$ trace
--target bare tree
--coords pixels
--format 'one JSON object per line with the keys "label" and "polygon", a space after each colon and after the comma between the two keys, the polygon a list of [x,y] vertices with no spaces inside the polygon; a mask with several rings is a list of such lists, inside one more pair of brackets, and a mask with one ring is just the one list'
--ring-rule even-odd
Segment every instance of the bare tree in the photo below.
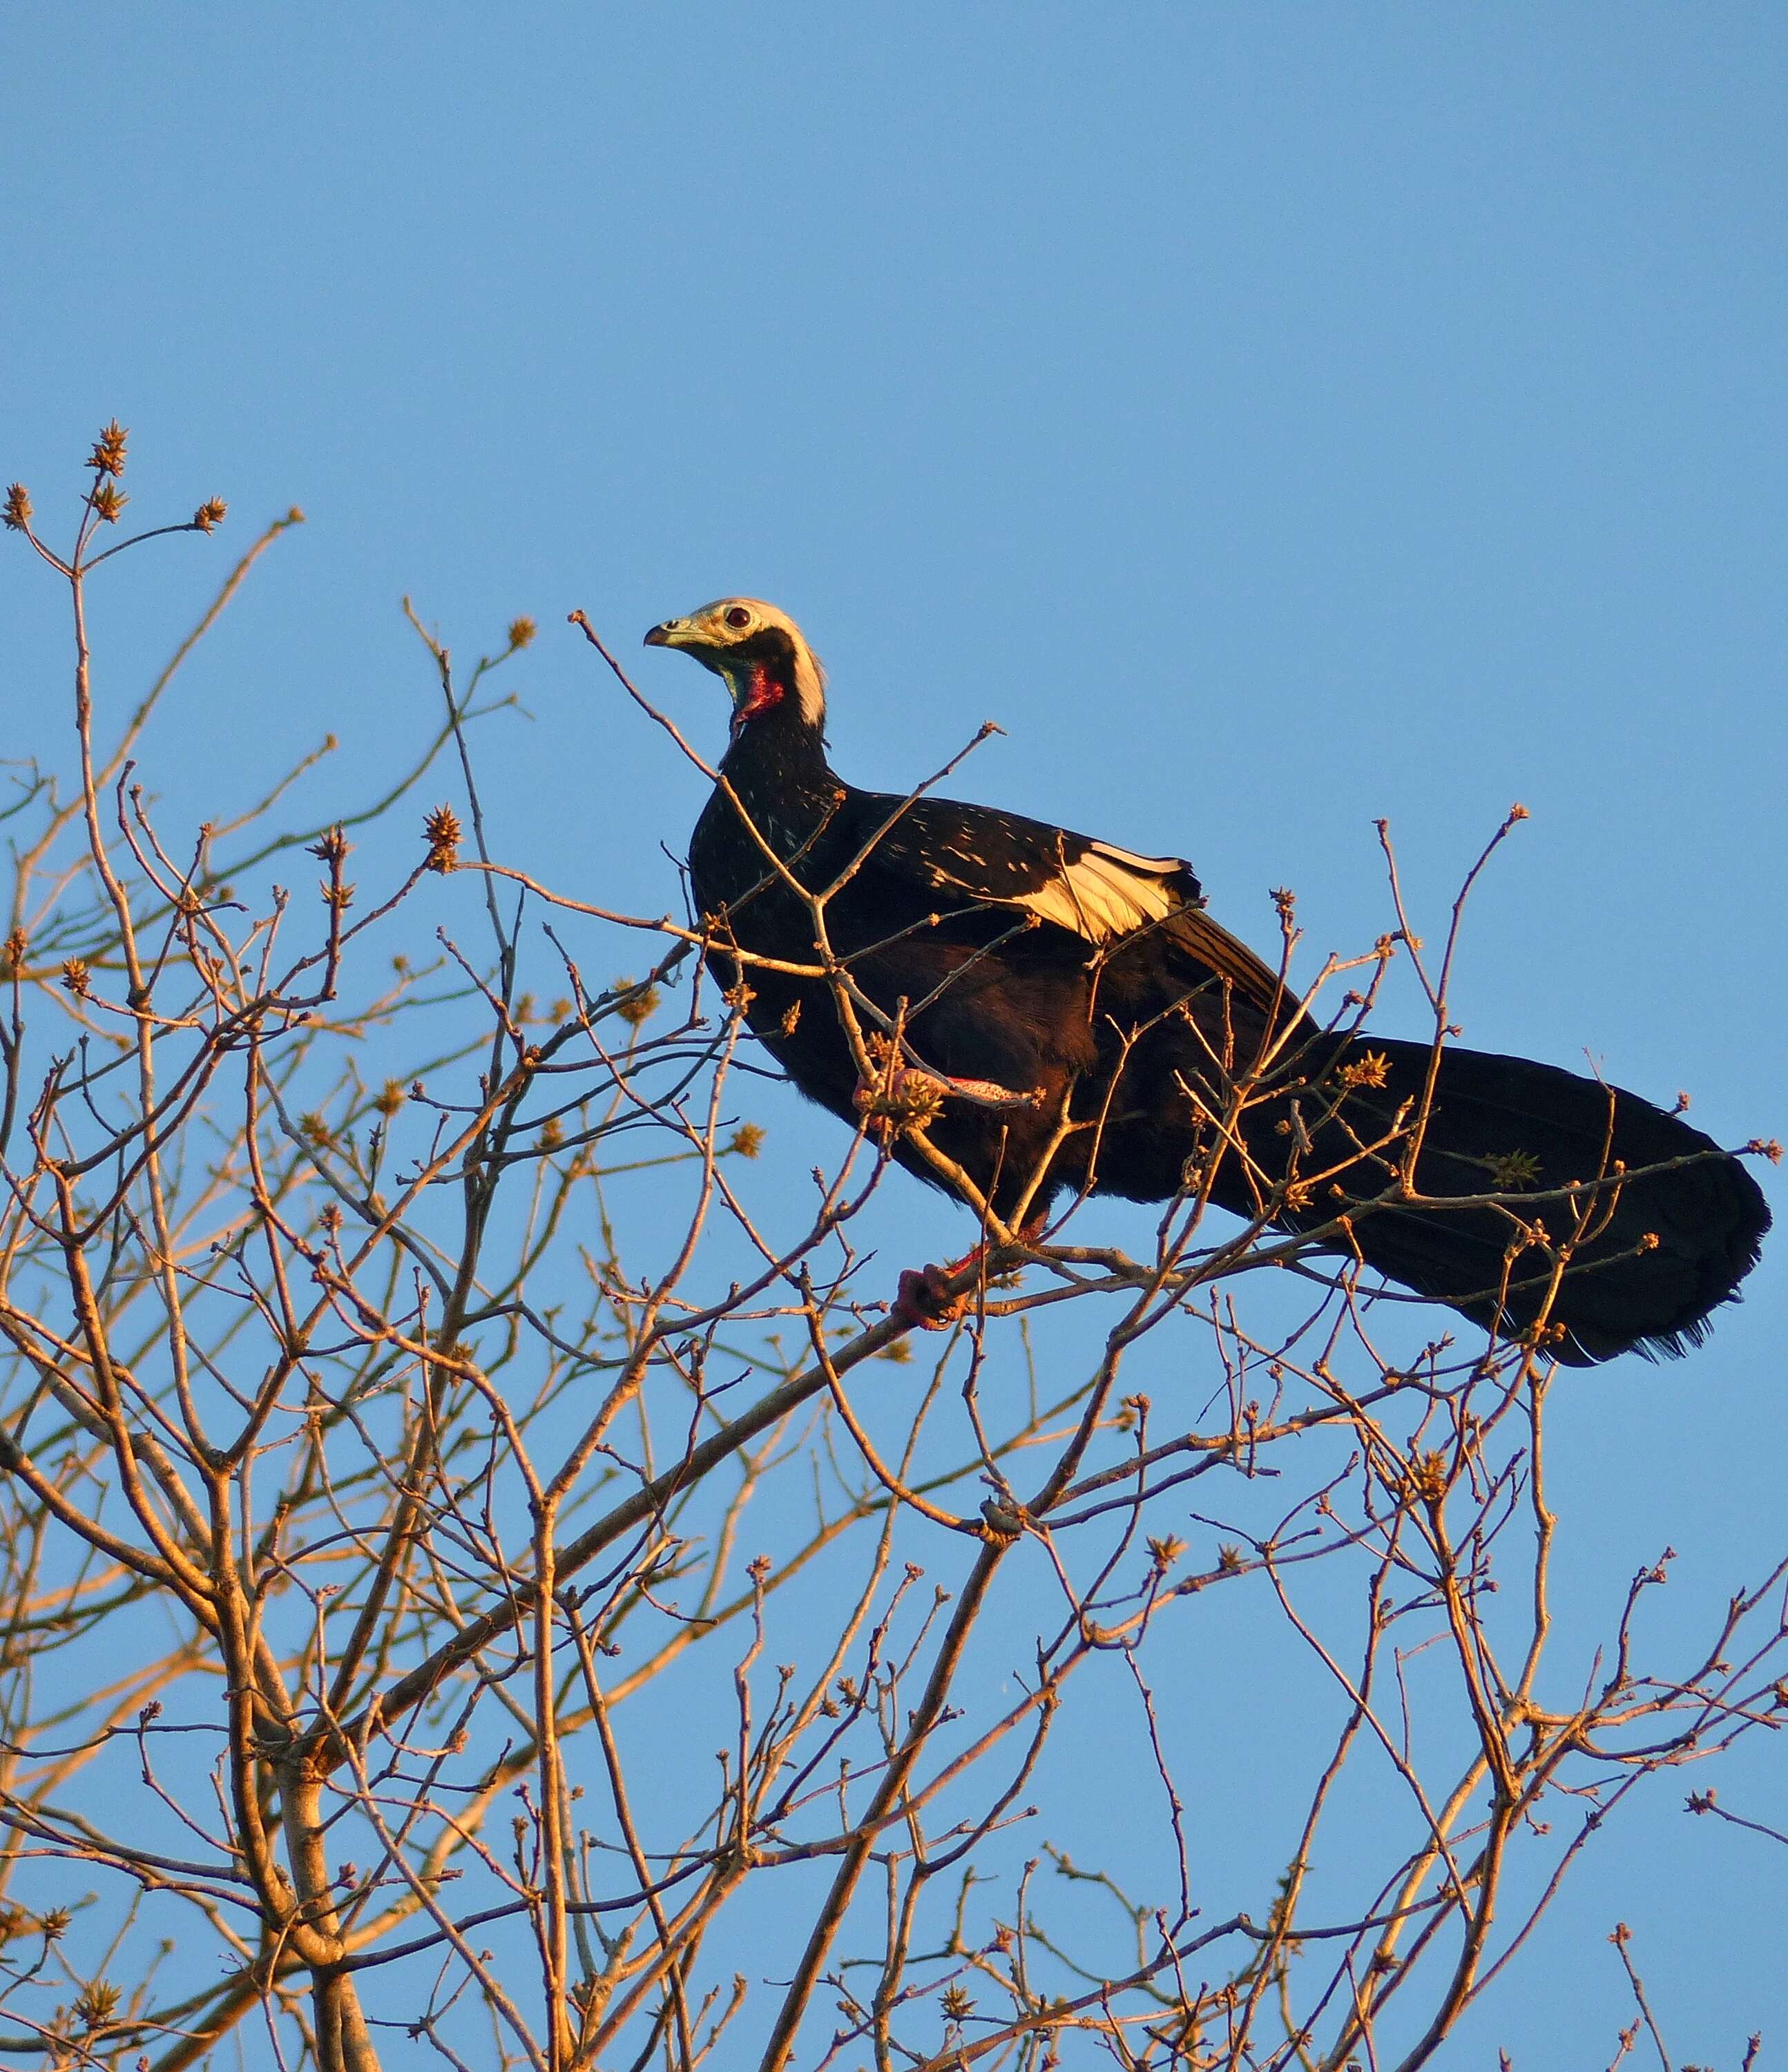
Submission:
{"label": "bare tree", "polygon": [[[541,884],[485,824],[475,776],[477,731],[532,623],[465,672],[417,620],[440,718],[410,766],[320,826],[282,829],[288,784],[187,835],[156,825],[145,782],[176,672],[298,512],[265,529],[124,725],[95,714],[85,600],[109,556],[163,533],[216,529],[221,504],[118,544],[126,436],[115,424],[97,442],[71,550],[47,541],[17,487],[5,513],[72,610],[69,754],[13,775],[0,1207],[0,2048],[10,2064],[174,2068],[232,2060],[348,2072],[430,2055],[457,2066],[927,2067],[1330,2068],[1422,2065],[1539,1937],[1562,1880],[1642,1782],[1778,1723],[1787,1563],[1734,1597],[1691,1659],[1660,1659],[1646,1616],[1671,1554],[1638,1573],[1599,1654],[1557,1659],[1546,1337],[1466,1344],[1430,1309],[1431,1342],[1409,1343],[1408,1308],[1297,1239],[1211,1214],[1196,1174],[1137,1252],[1059,1223],[1040,1244],[997,1241],[955,1276],[969,1312],[945,1337],[910,1343],[861,1235],[890,1178],[887,1146],[928,1120],[841,971],[827,972],[863,1075],[862,1126],[810,1178],[762,1156],[765,1067],[692,922],[618,913]],[[1191,1647],[1228,1600],[1295,1645],[1318,1753],[1260,1808],[1283,1868],[1244,1905],[1227,1906],[1151,1681],[1161,1650]],[[1077,1706],[1096,1724],[1110,1824],[1145,1834],[1147,1888],[1051,1840],[1066,1783],[1049,1752]],[[1208,1668],[1228,1708],[1272,1712],[1279,1696],[1219,1653]],[[1302,989],[1371,990],[1408,927]],[[1513,1252],[1571,1204],[1508,1192]],[[1366,1807],[1374,1847],[1327,1845]],[[1239,1073],[1231,1119],[1271,1085]],[[379,882],[352,881],[351,830]]]}

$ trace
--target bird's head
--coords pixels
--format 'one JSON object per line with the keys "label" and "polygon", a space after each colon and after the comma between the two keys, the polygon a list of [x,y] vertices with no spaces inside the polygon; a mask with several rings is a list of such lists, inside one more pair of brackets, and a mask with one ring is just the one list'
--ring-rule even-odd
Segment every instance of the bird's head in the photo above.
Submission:
{"label": "bird's head", "polygon": [[732,597],[714,601],[687,616],[665,620],[646,633],[645,645],[676,648],[691,655],[726,682],[733,702],[732,734],[734,740],[757,717],[781,708],[815,730],[823,726],[824,714],[824,673],[795,622],[777,607],[753,598]]}

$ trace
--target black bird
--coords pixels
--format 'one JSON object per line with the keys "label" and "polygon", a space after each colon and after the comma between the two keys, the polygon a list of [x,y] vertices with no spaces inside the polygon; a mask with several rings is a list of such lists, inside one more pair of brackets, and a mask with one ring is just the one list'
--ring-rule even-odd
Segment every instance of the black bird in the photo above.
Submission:
{"label": "black bird", "polygon": [[[691,843],[690,870],[719,982],[742,991],[748,1023],[801,1092],[854,1126],[867,1116],[902,1166],[933,1184],[952,1185],[913,1137],[915,1125],[1005,1226],[1035,1233],[1066,1189],[1151,1202],[1202,1192],[1223,1209],[1318,1241],[1508,1337],[1546,1321],[1546,1348],[1564,1362],[1586,1365],[1630,1349],[1679,1354],[1753,1265],[1770,1217],[1750,1174],[1705,1135],[1636,1096],[1533,1061],[1318,1026],[1273,969],[1207,917],[1192,868],[981,806],[858,791],[835,775],[824,754],[824,676],[795,623],[761,600],[731,597],[653,627],[646,643],[685,651],[725,680],[734,701],[730,746]],[[902,1276],[902,1310],[923,1322],[939,1275]],[[853,1044],[837,1001],[843,987],[858,1032]],[[838,976],[818,975],[828,950]]]}

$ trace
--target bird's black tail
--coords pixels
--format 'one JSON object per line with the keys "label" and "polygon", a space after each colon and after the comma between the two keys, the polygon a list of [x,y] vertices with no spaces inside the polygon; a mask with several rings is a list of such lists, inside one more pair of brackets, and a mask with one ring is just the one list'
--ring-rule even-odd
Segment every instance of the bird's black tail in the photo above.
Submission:
{"label": "bird's black tail", "polygon": [[[1548,1350],[1569,1364],[1590,1364],[1635,1347],[1650,1355],[1679,1354],[1704,1337],[1711,1311],[1730,1298],[1755,1261],[1770,1219],[1761,1191],[1746,1169],[1701,1132],[1633,1094],[1530,1060],[1459,1049],[1442,1050],[1414,1160],[1414,1203],[1367,1207],[1410,1161],[1409,1120],[1420,1114],[1433,1054],[1425,1045],[1371,1037],[1336,1047],[1297,1106],[1269,1101],[1244,1132],[1258,1171],[1284,1172],[1293,1145],[1301,1171],[1317,1177],[1305,1200],[1279,1221],[1309,1229],[1346,1212],[1349,1240],[1369,1267],[1511,1337],[1543,1318],[1555,1329]],[[1330,1120],[1322,1092],[1348,1087]],[[1494,1194],[1501,1204],[1464,1202]]]}

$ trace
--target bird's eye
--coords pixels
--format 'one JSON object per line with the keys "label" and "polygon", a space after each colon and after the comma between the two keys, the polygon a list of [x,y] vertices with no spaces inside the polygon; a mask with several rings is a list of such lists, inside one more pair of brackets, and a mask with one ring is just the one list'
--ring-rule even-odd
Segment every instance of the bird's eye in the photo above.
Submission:
{"label": "bird's eye", "polygon": [[730,628],[742,629],[751,623],[751,615],[748,610],[740,606],[734,606],[725,613],[725,622]]}

